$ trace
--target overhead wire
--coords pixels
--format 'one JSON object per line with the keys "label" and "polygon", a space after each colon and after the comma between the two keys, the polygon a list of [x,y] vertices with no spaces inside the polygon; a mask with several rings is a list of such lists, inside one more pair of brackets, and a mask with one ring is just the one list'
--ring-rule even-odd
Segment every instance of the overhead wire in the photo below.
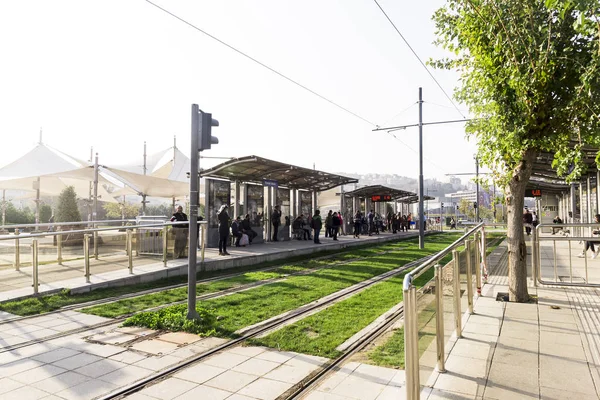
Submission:
{"label": "overhead wire", "polygon": [[401,38],[405,43],[420,63],[437,85],[454,107],[463,118],[467,118],[460,110],[452,99],[434,76],[426,65],[421,59],[416,52],[409,43],[404,36],[396,26],[385,11],[381,6],[377,0],[374,0],[375,3],[396,31]]}
{"label": "overhead wire", "polygon": [[[392,132],[391,131],[387,131],[388,134],[407,148],[417,155],[419,155],[419,152],[407,144],[399,138]],[[441,167],[430,160],[427,157],[423,156],[423,159],[426,161],[441,172],[445,172],[445,170]]]}
{"label": "overhead wire", "polygon": [[198,31],[221,44],[268,70],[301,88],[355,117],[373,126],[376,126],[376,124],[354,112],[320,94],[304,85],[289,77],[269,66],[229,44],[202,29],[197,26],[149,0],[145,1],[171,16]]}

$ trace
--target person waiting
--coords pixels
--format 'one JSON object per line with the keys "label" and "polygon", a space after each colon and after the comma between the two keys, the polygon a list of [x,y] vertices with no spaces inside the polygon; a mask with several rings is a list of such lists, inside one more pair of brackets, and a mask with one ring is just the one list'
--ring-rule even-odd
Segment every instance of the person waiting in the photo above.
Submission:
{"label": "person waiting", "polygon": [[337,238],[338,236],[341,223],[340,219],[337,212],[332,213],[332,234],[333,240],[337,241],[338,239]]}
{"label": "person waiting", "polygon": [[246,214],[244,220],[242,220],[242,233],[248,235],[249,243],[251,244],[254,238],[259,235],[251,228],[250,214]]}
{"label": "person waiting", "polygon": [[450,223],[450,229],[456,229],[456,222],[454,218],[451,218]]}
{"label": "person waiting", "polygon": [[312,218],[312,228],[314,229],[314,233],[313,237],[315,245],[316,244],[321,244],[320,240],[319,239],[320,230],[322,229],[322,219],[320,215],[320,210],[316,210],[315,213]]}
{"label": "person waiting", "polygon": [[230,228],[229,225],[229,216],[227,212],[228,206],[224,204],[220,208],[218,212],[218,222],[219,242],[219,255],[223,256],[230,255],[227,251],[227,242],[229,235]]}
{"label": "person waiting", "polygon": [[[185,251],[188,240],[188,224],[179,224],[173,226],[173,231],[175,234],[174,258],[181,258],[186,256]],[[172,222],[179,222],[188,221],[187,215],[183,211],[183,207],[178,205],[177,212],[173,214],[170,220]]]}
{"label": "person waiting", "polygon": [[[556,224],[563,224],[563,222],[561,218],[557,215],[553,220],[553,223]],[[562,229],[562,227],[556,227],[558,228],[553,227],[552,230],[552,235],[555,235],[557,231],[561,231]]]}
{"label": "person waiting", "polygon": [[272,241],[278,241],[278,230],[281,223],[281,215],[280,206],[276,205],[271,215],[271,221],[273,228],[273,232]]}
{"label": "person waiting", "polygon": [[310,240],[312,239],[311,234],[310,224],[309,224],[306,222],[303,214],[300,215],[301,223],[301,228],[305,233],[307,236],[308,240]]}
{"label": "person waiting", "polygon": [[243,235],[242,230],[242,224],[241,217],[239,216],[232,222],[231,226],[231,230],[232,236],[236,238],[235,241],[235,245],[236,247],[240,247],[240,239],[241,239]]}
{"label": "person waiting", "polygon": [[357,211],[354,217],[354,228],[353,237],[357,239],[358,239],[361,232],[362,222],[362,213],[359,211]]}
{"label": "person waiting", "polygon": [[292,226],[293,234],[297,236],[297,240],[308,240],[308,236],[307,232],[303,229],[303,221],[301,216],[299,216],[293,221]]}
{"label": "person waiting", "polygon": [[[584,248],[582,252],[577,256],[583,259],[586,255],[587,249],[591,249],[592,253],[591,258],[594,259],[597,257],[600,252],[600,241],[585,241],[584,244]],[[596,214],[595,217],[595,222],[596,224],[600,224],[600,214]],[[595,229],[592,233],[597,236],[600,235],[600,229]],[[598,246],[597,250],[594,245],[598,245]]]}

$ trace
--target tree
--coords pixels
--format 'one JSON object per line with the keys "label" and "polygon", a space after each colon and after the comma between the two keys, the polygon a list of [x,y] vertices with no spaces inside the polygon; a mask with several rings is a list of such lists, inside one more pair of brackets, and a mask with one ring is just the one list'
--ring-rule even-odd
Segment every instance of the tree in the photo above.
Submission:
{"label": "tree", "polygon": [[[507,209],[509,266],[509,301],[525,302],[529,300],[526,275],[526,248],[523,233],[522,216],[525,188],[532,174],[533,165],[541,152],[554,154],[553,168],[569,181],[577,179],[586,169],[583,160],[583,149],[585,145],[597,148],[600,143],[599,126],[600,102],[600,59],[598,19],[600,15],[600,3],[596,0],[448,0],[446,6],[438,10],[433,17],[437,28],[437,43],[455,54],[454,58],[432,62],[437,67],[459,69],[461,86],[455,92],[456,98],[466,104],[475,118],[466,124],[467,134],[478,138],[478,158],[496,173],[495,179],[504,189]],[[595,161],[600,164],[600,153]]]}
{"label": "tree", "polygon": [[35,222],[35,216],[28,207],[24,207],[24,208],[20,210],[15,207],[12,203],[7,201],[6,206],[6,222],[13,224],[30,224]]}
{"label": "tree", "polygon": [[52,209],[49,205],[45,204],[40,205],[39,215],[40,215],[39,219],[40,223],[47,223],[52,215]]}
{"label": "tree", "polygon": [[55,216],[55,222],[76,222],[81,221],[81,216],[78,208],[76,194],[73,186],[68,186],[60,193],[58,201],[58,205]]}
{"label": "tree", "polygon": [[106,212],[106,217],[113,219],[119,219],[122,217],[123,207],[125,212],[125,219],[134,218],[139,215],[139,206],[135,204],[121,203],[104,203],[103,207]]}

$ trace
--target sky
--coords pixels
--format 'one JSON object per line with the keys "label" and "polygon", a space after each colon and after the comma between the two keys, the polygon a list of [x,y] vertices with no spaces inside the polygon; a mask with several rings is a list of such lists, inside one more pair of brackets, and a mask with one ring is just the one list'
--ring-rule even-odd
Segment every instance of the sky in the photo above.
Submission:
{"label": "sky", "polygon": [[[178,149],[190,154],[191,104],[196,103],[221,123],[212,133],[221,142],[201,154],[207,157],[236,157],[254,155],[331,172],[396,174],[417,178],[419,172],[417,127],[390,133],[371,131],[375,128],[418,123],[418,88],[423,87],[423,122],[461,119],[469,114],[461,104],[459,114],[372,0],[241,1],[158,0],[154,3],[361,117],[353,116],[205,35],[145,0],[66,1],[25,0],[0,2],[0,139],[0,166],[6,165],[36,146],[42,128],[43,142],[76,158],[88,159],[91,147],[98,152],[100,163],[108,166],[142,162],[144,140],[149,155],[172,146],[175,135]],[[473,172],[476,143],[465,140],[464,123],[423,127],[424,177],[446,180],[445,174]],[[450,55],[432,44],[436,31],[430,17],[445,1],[431,0],[422,2],[383,0],[379,3],[423,61]],[[440,84],[449,95],[458,84],[457,72],[431,70]],[[201,158],[201,167],[211,167],[222,160]]]}

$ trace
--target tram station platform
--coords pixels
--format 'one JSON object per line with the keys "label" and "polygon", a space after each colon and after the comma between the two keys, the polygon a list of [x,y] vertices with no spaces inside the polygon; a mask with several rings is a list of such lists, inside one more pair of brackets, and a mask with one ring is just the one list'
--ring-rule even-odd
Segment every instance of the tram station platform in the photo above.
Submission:
{"label": "tram station platform", "polygon": [[[81,257],[58,264],[55,257],[39,265],[39,294],[55,293],[63,289],[68,289],[73,293],[81,293],[100,288],[127,285],[151,281],[174,276],[187,274],[187,258],[168,260],[165,267],[161,257],[141,256],[133,257],[133,268],[130,274],[128,267],[128,255],[122,253],[101,255],[98,260],[90,255],[90,283],[86,283],[84,261]],[[321,236],[321,244],[314,244],[312,240],[295,240],[261,243],[243,247],[228,247],[229,256],[219,256],[217,248],[206,248],[204,267],[207,271],[242,267],[275,260],[298,256],[308,256],[320,252],[391,241],[405,237],[418,237],[418,229],[394,234],[386,232],[371,236],[365,235],[356,240],[350,235],[339,236],[337,242]],[[30,263],[29,266],[22,266],[17,272],[13,267],[0,269],[0,302],[32,296],[33,269]],[[201,251],[198,249],[197,260],[201,261]],[[197,270],[202,270],[199,264]]]}

